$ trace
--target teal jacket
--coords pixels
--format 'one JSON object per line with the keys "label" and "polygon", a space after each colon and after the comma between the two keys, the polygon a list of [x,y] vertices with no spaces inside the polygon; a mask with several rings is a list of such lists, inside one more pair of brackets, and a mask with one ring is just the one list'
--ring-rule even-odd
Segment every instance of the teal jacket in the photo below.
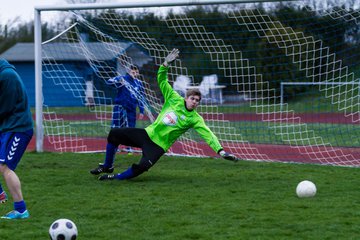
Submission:
{"label": "teal jacket", "polygon": [[28,102],[28,98],[25,87],[20,77],[16,71],[14,66],[10,64],[4,59],[0,59],[0,132],[23,132],[29,130],[33,128],[33,121]]}

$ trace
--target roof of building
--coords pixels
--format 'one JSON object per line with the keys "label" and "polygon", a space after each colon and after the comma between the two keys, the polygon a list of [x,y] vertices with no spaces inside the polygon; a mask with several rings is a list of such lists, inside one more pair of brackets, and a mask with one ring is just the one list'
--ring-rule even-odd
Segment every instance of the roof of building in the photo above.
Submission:
{"label": "roof of building", "polygon": [[[42,45],[42,52],[43,58],[46,58],[61,61],[85,61],[89,58],[100,61],[111,60],[115,58],[124,52],[125,52],[134,45],[129,42],[103,43],[96,42],[83,42],[79,43],[50,43]],[[34,61],[35,52],[34,43],[18,43],[0,55],[0,57],[12,62],[23,61]],[[142,53],[143,56],[149,57]],[[143,51],[138,50],[139,53]]]}

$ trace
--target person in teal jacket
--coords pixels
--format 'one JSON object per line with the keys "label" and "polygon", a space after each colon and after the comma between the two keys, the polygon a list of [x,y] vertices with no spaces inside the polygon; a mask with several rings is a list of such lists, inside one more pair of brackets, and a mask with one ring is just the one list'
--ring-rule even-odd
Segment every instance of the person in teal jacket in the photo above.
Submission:
{"label": "person in teal jacket", "polygon": [[[9,219],[21,219],[30,217],[22,194],[21,185],[19,178],[15,172],[15,170],[23,155],[33,135],[33,121],[28,102],[28,98],[25,87],[20,77],[16,71],[14,66],[10,64],[4,59],[0,59],[0,172],[6,184],[14,202],[14,210],[3,216],[0,218]],[[0,184],[0,203],[3,203],[7,201],[7,195],[2,186]]]}
{"label": "person in teal jacket", "polygon": [[109,180],[116,179],[121,180],[130,179],[135,177],[150,169],[167,151],[181,135],[191,128],[195,129],[198,133],[214,151],[227,160],[236,161],[240,160],[235,155],[225,152],[214,133],[207,127],[203,118],[195,110],[199,104],[201,99],[201,94],[199,90],[193,89],[188,91],[185,98],[181,97],[169,84],[167,75],[170,64],[178,58],[179,54],[179,49],[173,49],[158,70],[157,80],[165,101],[161,111],[156,120],[150,125],[144,129],[134,128],[114,128],[110,131],[107,139],[108,141],[106,151],[105,162],[89,172],[95,175],[103,173],[112,173],[114,170],[113,165],[116,149],[119,144],[142,148],[142,156],[138,164],[134,164],[122,173],[114,174],[106,174],[99,177],[99,180]]}

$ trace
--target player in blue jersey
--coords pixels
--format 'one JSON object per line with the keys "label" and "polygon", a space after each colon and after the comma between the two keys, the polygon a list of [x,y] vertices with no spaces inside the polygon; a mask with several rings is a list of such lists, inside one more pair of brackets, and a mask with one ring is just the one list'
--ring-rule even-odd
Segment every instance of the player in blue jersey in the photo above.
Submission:
{"label": "player in blue jersey", "polygon": [[[0,218],[11,219],[21,219],[30,217],[22,194],[21,185],[19,178],[15,172],[15,170],[23,155],[33,135],[33,121],[28,102],[28,99],[24,84],[16,71],[14,66],[10,64],[4,59],[0,59],[0,172],[5,182],[14,202],[14,210],[3,216]],[[7,201],[7,195],[0,184],[0,202],[3,203]]]}
{"label": "player in blue jersey", "polygon": [[[143,119],[144,115],[144,105],[145,97],[143,85],[139,79],[139,68],[135,65],[131,65],[127,74],[123,76],[118,76],[105,81],[109,84],[117,88],[117,94],[115,98],[115,104],[113,108],[112,123],[112,128],[119,128],[128,127],[133,128],[136,124],[136,120],[137,106],[139,109],[139,119]],[[125,149],[130,153],[132,152],[132,149],[129,147]]]}

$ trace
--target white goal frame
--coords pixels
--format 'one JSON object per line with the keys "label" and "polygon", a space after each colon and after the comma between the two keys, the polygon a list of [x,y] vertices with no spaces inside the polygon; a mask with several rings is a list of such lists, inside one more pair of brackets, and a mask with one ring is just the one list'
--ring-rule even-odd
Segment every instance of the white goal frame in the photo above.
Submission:
{"label": "white goal frame", "polygon": [[[42,62],[41,64],[42,51],[41,12],[52,11],[84,10],[94,9],[121,8],[157,7],[186,6],[202,5],[221,4],[249,3],[272,2],[280,2],[283,0],[156,0],[158,1],[146,0],[138,1],[125,1],[121,3],[111,4],[98,3],[92,4],[79,4],[51,5],[35,6],[34,11],[34,27],[35,63],[35,110],[36,124],[35,128],[36,132],[36,152],[43,152],[44,137],[43,116],[43,95],[42,88],[43,84],[42,79]],[[288,2],[297,0],[285,0]]]}

